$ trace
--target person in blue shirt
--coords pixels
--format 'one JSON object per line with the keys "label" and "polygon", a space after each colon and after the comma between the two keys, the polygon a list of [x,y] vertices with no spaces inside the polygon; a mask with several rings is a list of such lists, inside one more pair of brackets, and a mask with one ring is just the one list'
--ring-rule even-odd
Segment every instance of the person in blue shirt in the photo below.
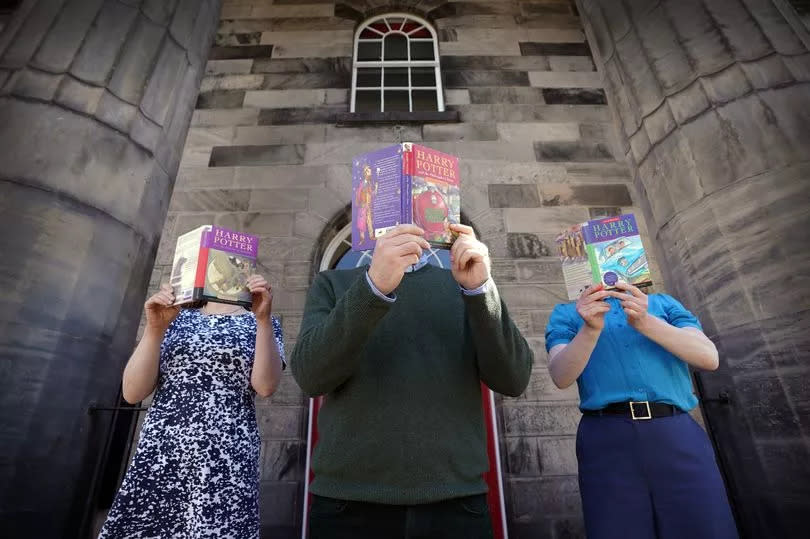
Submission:
{"label": "person in blue shirt", "polygon": [[605,290],[601,284],[585,290],[577,302],[555,306],[545,331],[551,377],[556,386],[564,389],[577,381],[582,415],[576,441],[580,489],[588,539],[704,539],[737,538],[737,532],[712,447],[705,432],[687,412],[698,404],[692,389],[689,367],[710,371],[717,369],[719,360],[717,349],[704,333],[697,318],[670,295],[662,294],[646,295],[635,286],[618,282],[615,290]]}

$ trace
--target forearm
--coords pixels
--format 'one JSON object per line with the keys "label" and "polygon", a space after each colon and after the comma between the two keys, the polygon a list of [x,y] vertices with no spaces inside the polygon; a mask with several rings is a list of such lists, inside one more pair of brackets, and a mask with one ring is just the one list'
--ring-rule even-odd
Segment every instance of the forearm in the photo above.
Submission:
{"label": "forearm", "polygon": [[555,352],[555,346],[551,351],[549,361],[549,371],[553,382],[559,389],[564,389],[573,384],[585,369],[602,331],[593,328],[584,323],[572,341],[565,345],[557,345],[563,347]]}
{"label": "forearm", "polygon": [[494,282],[490,281],[487,291],[482,294],[464,297],[467,315],[475,347],[481,380],[494,391],[509,396],[518,396],[524,391],[528,384],[534,359],[533,351],[511,319],[505,305],[501,300]]}
{"label": "forearm", "polygon": [[313,289],[317,288],[308,300],[301,331],[290,361],[292,373],[302,390],[309,396],[321,395],[333,391],[350,377],[359,363],[364,345],[380,320],[388,312],[390,305],[371,291],[365,275],[360,275],[343,296],[331,304],[331,298],[325,297],[324,282],[313,283]]}
{"label": "forearm", "polygon": [[657,317],[648,316],[646,322],[638,331],[693,367],[703,370],[716,370],[719,363],[718,351],[712,341],[696,328],[678,328]]}
{"label": "forearm", "polygon": [[124,399],[131,404],[138,403],[148,396],[154,389],[158,381],[160,348],[164,333],[159,330],[147,328],[142,338],[128,361],[123,374],[122,390]]}
{"label": "forearm", "polygon": [[262,397],[268,397],[275,392],[281,379],[282,363],[278,348],[274,335],[272,320],[268,318],[261,320],[257,320],[257,328],[254,361],[251,376],[251,384],[256,393]]}

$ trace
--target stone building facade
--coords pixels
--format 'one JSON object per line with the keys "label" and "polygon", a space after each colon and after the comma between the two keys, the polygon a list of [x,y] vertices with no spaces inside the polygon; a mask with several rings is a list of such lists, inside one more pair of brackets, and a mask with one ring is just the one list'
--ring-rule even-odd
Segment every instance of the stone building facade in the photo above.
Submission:
{"label": "stone building facade", "polygon": [[[576,389],[556,390],[547,373],[543,334],[549,311],[566,297],[552,243],[557,230],[592,217],[635,211],[650,252],[657,289],[674,293],[699,315],[721,350],[721,370],[697,379],[702,406],[744,535],[798,537],[810,502],[808,344],[807,224],[810,195],[806,148],[810,142],[810,46],[805,3],[776,0],[695,0],[687,2],[608,2],[556,0],[358,0],[90,1],[21,1],[0,22],[0,182],[4,225],[20,230],[28,246],[0,244],[3,250],[50,269],[41,279],[27,278],[7,261],[0,261],[2,283],[21,282],[19,295],[2,301],[4,387],[25,387],[23,400],[0,396],[4,412],[19,414],[1,461],[5,493],[1,521],[26,529],[90,529],[86,510],[68,500],[93,495],[106,439],[133,415],[85,414],[89,402],[115,403],[119,375],[133,341],[144,296],[166,280],[177,235],[210,222],[260,236],[260,268],[274,286],[274,311],[281,317],[288,351],[295,345],[308,284],[318,270],[334,266],[348,219],[351,156],[400,141],[418,142],[461,157],[463,215],[492,251],[494,277],[518,325],[535,349],[536,363],[529,388],[522,397],[497,399],[510,537],[582,537],[574,441],[579,416]],[[385,13],[406,13],[431,23],[438,40],[445,112],[434,115],[351,114],[354,31],[365,19]],[[298,537],[301,529],[308,401],[287,372],[276,395],[257,401],[262,435],[262,530],[266,537]],[[62,512],[52,527],[37,520],[35,487],[46,478],[65,492],[49,501]],[[60,284],[52,317],[42,317],[40,305],[23,306],[36,287]],[[56,419],[75,429],[60,460],[48,463],[54,452],[24,456],[34,443],[60,447],[66,429]],[[20,356],[45,366],[36,374],[16,366]],[[76,395],[61,388],[65,378],[84,389]],[[64,347],[79,335],[93,336],[92,343]]]}

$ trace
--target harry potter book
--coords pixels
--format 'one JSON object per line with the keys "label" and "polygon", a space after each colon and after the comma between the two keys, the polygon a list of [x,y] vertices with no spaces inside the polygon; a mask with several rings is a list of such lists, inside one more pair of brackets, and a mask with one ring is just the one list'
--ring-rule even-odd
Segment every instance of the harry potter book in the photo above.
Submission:
{"label": "harry potter book", "polygon": [[248,277],[255,272],[258,241],[256,236],[237,232],[211,225],[205,225],[178,237],[170,280],[175,296],[175,305],[183,305],[190,306],[207,301],[240,305],[250,309],[252,296],[246,286]]}
{"label": "harry potter book", "polygon": [[613,288],[619,281],[642,287],[652,285],[648,262],[633,213],[617,216],[594,220],[575,225],[562,233],[556,240],[563,269],[563,274],[569,299],[577,299],[587,287],[601,283],[607,288]]}
{"label": "harry potter book", "polygon": [[372,250],[377,239],[399,224],[414,224],[425,230],[425,239],[435,247],[450,248],[455,238],[448,225],[460,222],[459,158],[423,146],[411,143],[402,143],[355,157],[353,161],[352,232],[352,249],[357,250]]}

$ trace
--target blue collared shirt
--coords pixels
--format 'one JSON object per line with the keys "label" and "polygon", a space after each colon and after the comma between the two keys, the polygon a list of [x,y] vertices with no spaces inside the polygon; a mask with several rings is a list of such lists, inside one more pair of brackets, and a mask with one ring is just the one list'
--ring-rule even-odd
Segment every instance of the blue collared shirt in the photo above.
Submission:
{"label": "blue collared shirt", "polygon": [[[585,369],[577,380],[580,397],[580,408],[584,410],[598,410],[613,402],[640,401],[661,402],[674,405],[685,411],[692,409],[697,403],[692,387],[689,371],[686,363],[628,325],[626,316],[618,299],[608,298],[611,309],[605,316],[604,327]],[[576,311],[575,303],[556,305],[552,312],[545,333],[547,351],[557,344],[567,344],[575,337],[584,322]],[[665,294],[650,294],[648,298],[648,312],[678,328],[691,327],[702,329],[696,317],[674,298]]]}

